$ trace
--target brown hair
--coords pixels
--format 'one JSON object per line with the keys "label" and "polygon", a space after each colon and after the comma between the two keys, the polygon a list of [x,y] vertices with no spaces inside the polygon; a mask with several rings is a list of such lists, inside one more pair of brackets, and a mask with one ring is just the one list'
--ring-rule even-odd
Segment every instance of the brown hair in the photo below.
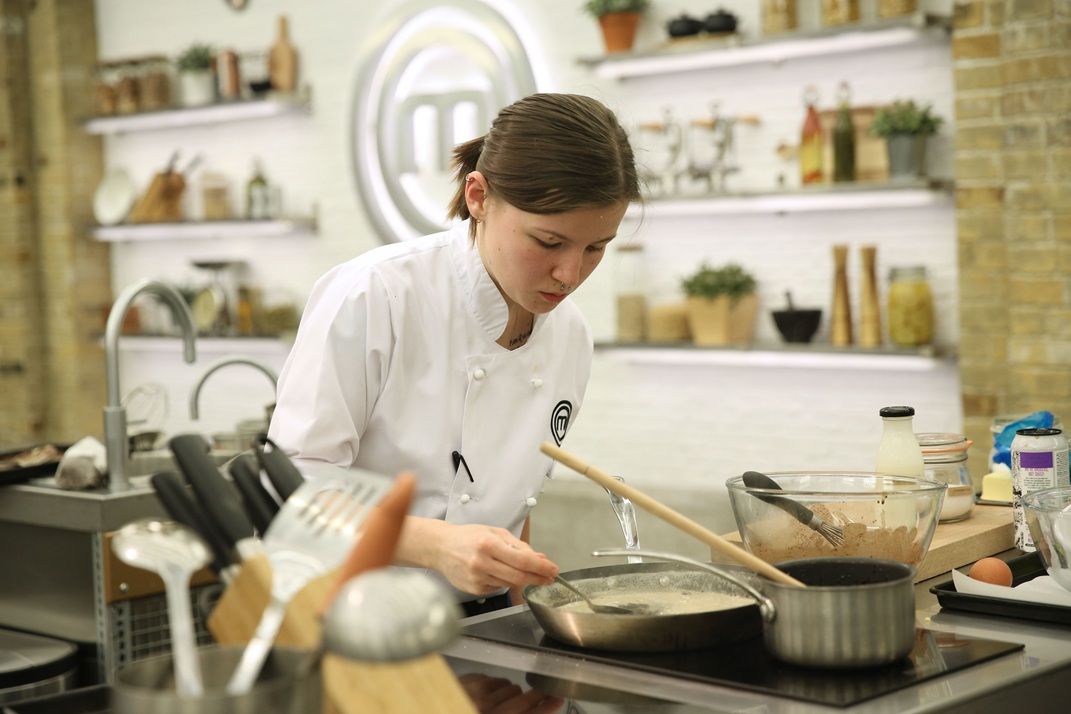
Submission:
{"label": "brown hair", "polygon": [[613,112],[597,100],[583,95],[539,93],[528,96],[502,109],[487,134],[459,145],[454,149],[453,158],[458,186],[449,209],[448,218],[470,219],[464,192],[469,172],[479,170],[487,181],[489,195],[500,198],[519,210],[540,214],[559,213],[582,207],[601,206],[638,199],[640,191],[632,150],[626,134]]}

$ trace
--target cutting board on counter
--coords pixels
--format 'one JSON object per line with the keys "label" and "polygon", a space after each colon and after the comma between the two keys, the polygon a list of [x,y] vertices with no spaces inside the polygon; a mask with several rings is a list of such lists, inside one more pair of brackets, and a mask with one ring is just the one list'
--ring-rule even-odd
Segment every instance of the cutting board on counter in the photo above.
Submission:
{"label": "cutting board on counter", "polygon": [[[971,511],[971,516],[963,521],[938,524],[927,554],[916,573],[916,583],[943,574],[955,568],[972,563],[980,558],[997,554],[1014,547],[1014,534],[1012,522],[1012,509],[1008,507],[976,504]],[[741,545],[739,534],[735,531],[724,537],[735,544]],[[712,551],[712,560],[721,561],[724,557]]]}

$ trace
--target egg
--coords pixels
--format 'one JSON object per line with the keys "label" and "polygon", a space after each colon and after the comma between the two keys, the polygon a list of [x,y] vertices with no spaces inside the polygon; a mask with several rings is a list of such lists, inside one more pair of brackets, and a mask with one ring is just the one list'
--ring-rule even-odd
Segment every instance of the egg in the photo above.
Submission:
{"label": "egg", "polygon": [[1012,571],[1006,563],[998,558],[986,557],[976,562],[970,569],[968,575],[972,578],[979,581],[1000,586],[1011,586],[1013,579]]}

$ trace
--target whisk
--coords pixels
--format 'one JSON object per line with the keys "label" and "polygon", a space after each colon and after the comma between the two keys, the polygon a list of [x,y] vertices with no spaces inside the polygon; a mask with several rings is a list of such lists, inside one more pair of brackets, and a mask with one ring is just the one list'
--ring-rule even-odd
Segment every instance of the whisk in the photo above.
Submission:
{"label": "whisk", "polygon": [[[844,533],[841,527],[823,520],[809,508],[787,497],[752,493],[756,497],[787,512],[801,523],[811,528],[821,535],[832,545],[836,548],[841,546],[844,542]],[[764,474],[753,471],[747,471],[741,476],[746,487],[768,490],[782,490],[775,481]]]}

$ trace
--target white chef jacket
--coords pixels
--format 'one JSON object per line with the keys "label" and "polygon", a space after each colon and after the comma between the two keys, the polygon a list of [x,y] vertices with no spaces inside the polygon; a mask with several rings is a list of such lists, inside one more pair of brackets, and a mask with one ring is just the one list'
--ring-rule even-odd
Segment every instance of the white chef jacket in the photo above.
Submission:
{"label": "white chef jacket", "polygon": [[[331,270],[316,283],[304,312],[295,343],[280,374],[276,406],[269,430],[271,438],[298,461],[313,460],[393,475],[407,469],[417,474],[417,488],[410,514],[460,524],[485,524],[506,528],[518,537],[551,469],[551,461],[537,450],[542,441],[561,443],[580,406],[589,376],[593,349],[590,331],[578,308],[567,299],[549,313],[537,316],[528,343],[512,351],[495,344],[506,326],[507,305],[486,270],[464,222],[447,231],[412,241],[379,247]],[[459,452],[466,462],[455,471],[453,451]],[[456,590],[462,601],[474,597]]]}

